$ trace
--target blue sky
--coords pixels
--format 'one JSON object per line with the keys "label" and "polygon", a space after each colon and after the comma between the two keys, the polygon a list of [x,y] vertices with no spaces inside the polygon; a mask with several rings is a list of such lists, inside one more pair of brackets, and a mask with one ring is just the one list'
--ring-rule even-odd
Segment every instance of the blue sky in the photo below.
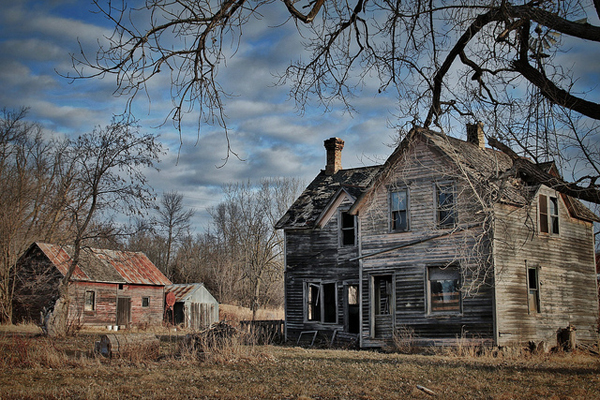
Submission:
{"label": "blue sky", "polygon": [[[289,87],[275,86],[274,74],[281,72],[302,50],[292,23],[278,29],[272,28],[286,21],[283,3],[279,8],[273,6],[262,21],[251,21],[244,29],[243,41],[234,58],[227,62],[227,67],[220,69],[219,79],[227,91],[234,95],[226,103],[231,144],[242,160],[231,157],[224,167],[218,169],[227,153],[227,144],[222,128],[203,125],[198,133],[197,115],[189,114],[184,121],[182,135],[169,123],[160,126],[170,109],[168,76],[153,82],[150,104],[142,95],[134,104],[134,110],[143,131],[158,134],[168,152],[159,165],[160,173],[149,171],[150,183],[159,196],[164,192],[175,190],[184,195],[184,204],[196,210],[194,228],[201,232],[208,224],[207,208],[220,202],[221,184],[273,177],[297,177],[309,182],[325,164],[324,140],[337,135],[347,142],[342,156],[344,168],[368,165],[388,155],[395,134],[388,124],[397,103],[392,97],[376,96],[376,91],[365,88],[365,96],[356,103],[357,113],[351,116],[335,104],[328,114],[317,108],[308,108],[306,114],[300,116],[293,101],[288,98]],[[86,0],[62,0],[30,1],[0,0],[2,12],[0,18],[0,106],[12,109],[30,106],[29,119],[42,123],[48,131],[68,135],[90,132],[95,126],[109,124],[112,115],[124,111],[126,98],[114,95],[115,83],[111,78],[71,81],[58,75],[72,73],[70,53],[78,52],[78,40],[85,49],[93,49],[98,38],[111,32],[109,24],[100,15],[91,13],[94,4]]]}

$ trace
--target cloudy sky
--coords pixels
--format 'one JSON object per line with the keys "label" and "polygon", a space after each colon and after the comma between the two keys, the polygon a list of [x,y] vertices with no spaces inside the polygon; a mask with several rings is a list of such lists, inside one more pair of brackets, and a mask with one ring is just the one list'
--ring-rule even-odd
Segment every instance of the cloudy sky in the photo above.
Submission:
{"label": "cloudy sky", "polygon": [[[234,58],[218,73],[225,90],[235,95],[226,102],[231,144],[240,159],[230,157],[225,167],[219,168],[227,154],[227,142],[222,128],[202,125],[198,133],[197,115],[188,115],[184,121],[181,137],[172,124],[161,124],[170,110],[168,75],[153,83],[153,96],[150,103],[142,96],[133,107],[143,131],[158,134],[168,151],[159,166],[160,172],[150,174],[151,184],[159,196],[164,192],[175,190],[184,195],[185,206],[196,209],[195,228],[199,231],[204,229],[208,221],[206,209],[219,202],[222,184],[272,177],[298,177],[308,182],[325,166],[324,139],[335,136],[343,138],[346,143],[343,155],[343,167],[355,167],[373,164],[375,159],[388,156],[395,132],[389,126],[395,104],[393,98],[376,95],[376,91],[365,87],[365,94],[354,104],[358,112],[350,116],[342,107],[334,107],[327,113],[318,108],[308,108],[304,116],[298,113],[292,100],[288,99],[289,87],[275,86],[274,74],[282,72],[291,60],[296,59],[301,49],[293,24],[272,28],[285,22],[285,10],[280,2],[260,21],[252,21],[244,30],[244,39]],[[29,119],[42,123],[47,130],[67,135],[75,135],[109,123],[112,115],[124,111],[126,98],[114,95],[115,81],[109,78],[71,81],[59,75],[72,73],[70,53],[78,53],[80,43],[84,48],[93,49],[98,38],[111,33],[110,27],[104,18],[91,12],[94,8],[90,0],[0,0],[0,107],[14,109],[25,106],[30,108]]]}
{"label": "cloudy sky", "polygon": [[[333,103],[329,112],[317,107],[308,107],[303,115],[297,112],[295,103],[288,98],[290,86],[275,86],[276,75],[301,56],[302,46],[294,25],[286,19],[288,15],[282,2],[276,2],[266,8],[262,20],[252,20],[245,25],[240,46],[227,49],[236,55],[220,67],[218,78],[225,91],[234,95],[226,101],[230,143],[239,158],[231,157],[224,167],[219,168],[227,154],[227,141],[222,128],[202,125],[198,131],[197,114],[186,115],[181,134],[168,122],[163,124],[171,109],[169,75],[161,76],[152,82],[150,102],[141,95],[134,104],[134,111],[143,131],[158,134],[168,152],[159,165],[160,172],[149,172],[150,181],[158,196],[165,192],[176,191],[184,196],[185,205],[196,210],[194,228],[198,231],[205,229],[209,220],[206,209],[219,203],[223,184],[258,180],[268,177],[298,177],[308,183],[325,165],[324,140],[334,136],[344,139],[343,164],[345,168],[371,165],[386,158],[397,134],[392,128],[397,101],[391,96],[378,94],[376,81],[371,88],[368,80],[353,102],[356,112],[350,115],[340,106]],[[93,55],[98,39],[112,32],[110,24],[95,11],[91,0],[0,0],[0,107],[14,109],[30,107],[29,119],[39,122],[50,132],[74,136],[110,122],[112,115],[124,112],[127,98],[114,95],[115,85],[114,77],[72,81],[60,76],[73,73],[70,54],[79,52],[79,44]],[[574,47],[566,57],[585,61],[574,65],[579,69],[587,67],[590,71],[581,71],[579,84],[597,91],[599,54]]]}

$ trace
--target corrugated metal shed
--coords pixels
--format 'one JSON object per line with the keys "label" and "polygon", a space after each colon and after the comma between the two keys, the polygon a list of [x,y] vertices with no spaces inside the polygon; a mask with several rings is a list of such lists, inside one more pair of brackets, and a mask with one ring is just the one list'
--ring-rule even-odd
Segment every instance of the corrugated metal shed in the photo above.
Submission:
{"label": "corrugated metal shed", "polygon": [[166,294],[172,293],[175,297],[175,303],[173,309],[169,309],[166,314],[168,319],[175,324],[183,324],[186,328],[201,329],[208,327],[213,323],[219,321],[219,305],[217,301],[202,283],[191,283],[189,284],[177,284],[166,286],[165,289]]}
{"label": "corrugated metal shed", "polygon": [[[143,253],[90,248],[82,248],[79,262],[73,274],[73,280],[80,281],[152,285],[164,286],[172,284]],[[73,252],[72,246],[62,246],[44,243],[34,243],[48,258],[63,275],[67,273]]]}

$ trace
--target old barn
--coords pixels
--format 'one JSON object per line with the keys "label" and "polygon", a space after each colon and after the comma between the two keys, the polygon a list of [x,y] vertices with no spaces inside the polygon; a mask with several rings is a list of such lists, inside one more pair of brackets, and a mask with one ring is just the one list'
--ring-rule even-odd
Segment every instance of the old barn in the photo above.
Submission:
{"label": "old barn", "polygon": [[[285,231],[285,306],[287,339],[294,340],[304,332],[355,334],[362,347],[381,347],[402,336],[423,344],[454,344],[457,339],[492,343],[500,346],[533,342],[547,347],[555,345],[562,330],[575,328],[578,342],[597,343],[598,296],[595,272],[593,223],[600,219],[578,201],[525,176],[509,175],[513,160],[506,154],[486,147],[482,125],[468,125],[466,141],[424,129],[413,129],[383,164],[370,167],[343,169],[341,163],[342,139],[334,138],[325,141],[327,156],[326,168],[320,172],[275,226]],[[550,162],[538,166],[549,174],[558,176],[556,167]]]}
{"label": "old barn", "polygon": [[[82,248],[80,260],[74,272],[70,286],[71,302],[69,310],[69,323],[84,326],[118,326],[123,328],[133,326],[153,326],[162,324],[164,308],[164,288],[171,283],[143,253],[89,248]],[[18,262],[14,311],[15,320],[28,320],[39,321],[41,310],[52,308],[58,297],[58,285],[71,263],[72,247],[41,243],[33,243]]]}

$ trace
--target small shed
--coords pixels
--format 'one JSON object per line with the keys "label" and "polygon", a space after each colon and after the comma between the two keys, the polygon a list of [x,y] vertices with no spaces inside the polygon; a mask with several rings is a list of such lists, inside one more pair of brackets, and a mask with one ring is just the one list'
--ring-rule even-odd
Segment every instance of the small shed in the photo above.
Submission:
{"label": "small shed", "polygon": [[[219,321],[219,305],[217,301],[202,283],[190,283],[188,284],[175,284],[166,286],[165,291],[167,298],[165,315],[168,322],[176,324],[183,324],[184,328],[203,329],[214,323]],[[168,297],[171,297],[173,306],[169,305]]]}

